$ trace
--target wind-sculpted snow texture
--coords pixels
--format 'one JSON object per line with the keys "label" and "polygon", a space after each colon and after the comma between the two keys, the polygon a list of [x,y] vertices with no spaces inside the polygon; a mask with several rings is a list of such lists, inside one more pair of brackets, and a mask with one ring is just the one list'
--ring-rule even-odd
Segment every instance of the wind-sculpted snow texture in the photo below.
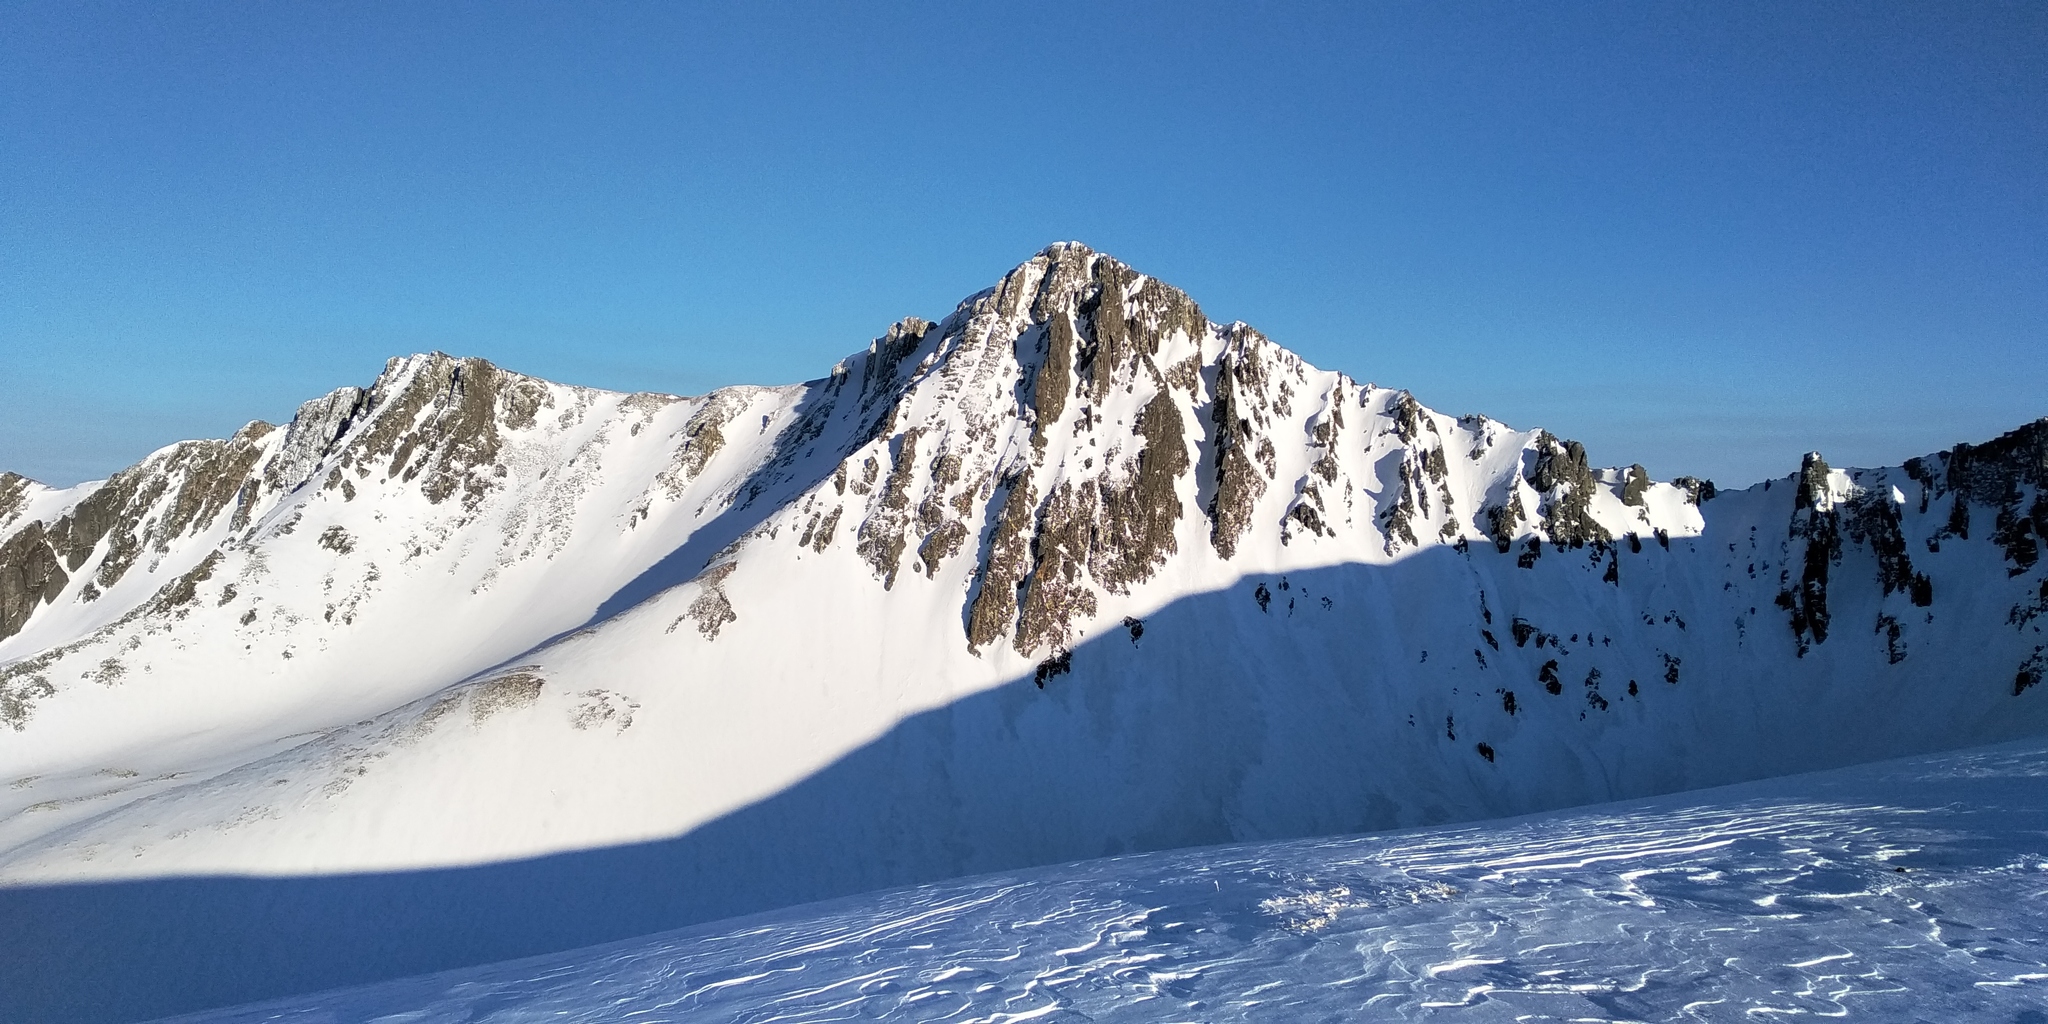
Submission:
{"label": "wind-sculpted snow texture", "polygon": [[2040,1022],[2048,988],[2048,748],[2027,743],[1469,827],[1139,855],[933,885],[813,905],[586,950],[195,1017],[210,1024],[401,1020],[416,1024],[499,1019],[577,1022],[714,1020],[1087,1021],[1519,1020],[1706,1021],[1832,1017],[1877,1020]]}
{"label": "wind-sculpted snow texture", "polygon": [[[619,851],[657,885],[615,917],[565,915],[560,929],[401,939],[375,969],[337,954],[206,996],[217,1001],[526,954],[842,893],[1107,853],[1466,821],[2048,732],[2048,570],[2038,556],[2048,505],[2048,421],[1890,469],[1837,470],[1811,455],[1795,474],[1739,491],[1594,465],[1578,443],[1430,410],[1410,395],[1314,368],[1244,324],[1213,325],[1185,293],[1071,243],[1050,248],[937,322],[908,318],[817,381],[684,398],[572,388],[437,354],[394,360],[377,382],[310,401],[286,428],[253,423],[229,440],[175,444],[107,481],[59,491],[0,476],[0,883],[0,904],[97,880],[229,876],[386,878],[433,910],[426,873],[531,863],[540,876]],[[222,927],[153,943],[164,963],[222,978],[263,931]],[[336,949],[369,939],[373,911],[343,906],[328,921]],[[116,885],[95,899],[145,898]]]}

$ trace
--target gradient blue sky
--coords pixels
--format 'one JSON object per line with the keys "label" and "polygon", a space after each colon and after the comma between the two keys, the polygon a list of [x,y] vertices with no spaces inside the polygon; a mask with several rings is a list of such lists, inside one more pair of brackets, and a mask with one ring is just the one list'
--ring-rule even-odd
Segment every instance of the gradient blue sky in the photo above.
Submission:
{"label": "gradient blue sky", "polygon": [[304,398],[372,378],[391,355],[438,348],[571,383],[680,392],[812,378],[907,313],[937,317],[1052,240],[1079,239],[1191,291],[1214,320],[1245,319],[1319,365],[1413,391],[1427,404],[1583,438],[1597,461],[1740,484],[1791,471],[1809,447],[1840,464],[1886,464],[2048,415],[2048,4],[1112,5],[106,4],[0,3],[0,465],[61,485],[104,475],[177,438],[224,435],[252,417],[282,422]]}

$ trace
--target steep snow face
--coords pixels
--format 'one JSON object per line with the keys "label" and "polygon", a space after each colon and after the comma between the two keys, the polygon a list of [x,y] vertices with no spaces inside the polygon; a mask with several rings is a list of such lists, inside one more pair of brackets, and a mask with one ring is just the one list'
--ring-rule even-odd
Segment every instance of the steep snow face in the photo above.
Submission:
{"label": "steep snow face", "polygon": [[572,389],[437,355],[398,361],[372,386],[309,402],[289,427],[170,448],[104,484],[59,492],[0,481],[0,610],[13,633],[0,643],[0,778],[0,876],[18,882],[167,873],[393,871],[663,841],[674,886],[650,901],[670,923],[883,885],[1134,849],[1423,824],[1657,792],[2048,730],[2040,680],[2047,595],[2034,524],[2048,522],[2048,421],[1895,469],[1840,471],[1811,456],[1798,474],[1737,493],[1590,465],[1577,443],[1429,410],[1409,395],[1313,368],[1244,324],[1213,325],[1186,294],[1079,245],[1051,247],[936,323],[910,318],[815,382],[684,399]]}

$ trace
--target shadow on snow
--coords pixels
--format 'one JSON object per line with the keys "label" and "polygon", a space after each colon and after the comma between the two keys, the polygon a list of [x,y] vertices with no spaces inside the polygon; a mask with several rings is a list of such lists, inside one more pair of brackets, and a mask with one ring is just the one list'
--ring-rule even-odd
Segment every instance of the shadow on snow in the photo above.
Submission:
{"label": "shadow on snow", "polygon": [[[1480,818],[1817,767],[1814,754],[1743,752],[1743,768],[1685,766],[1705,745],[1590,761],[1545,731],[1579,718],[1579,696],[1547,697],[1534,681],[1544,652],[1514,647],[1505,626],[1516,598],[1499,590],[1513,559],[1432,549],[1390,566],[1351,566],[1243,579],[1227,590],[1187,597],[1145,618],[1141,637],[1116,626],[1076,647],[1069,672],[1035,683],[1032,674],[903,720],[889,732],[779,793],[671,839],[459,868],[303,877],[182,877],[0,889],[0,1021],[82,1023],[126,1021],[567,949],[813,900],[967,874],[1141,850],[1360,831]],[[1477,664],[1480,590],[1488,593],[1500,646]],[[1418,660],[1415,642],[1469,634],[1459,645]],[[1655,719],[1653,700],[1617,703],[1616,714]],[[1520,716],[1503,711],[1499,686],[1523,691]],[[1513,590],[1533,595],[1544,572],[1520,572]],[[2011,715],[2014,736],[2043,723]],[[1498,760],[1474,753],[1486,741]]]}

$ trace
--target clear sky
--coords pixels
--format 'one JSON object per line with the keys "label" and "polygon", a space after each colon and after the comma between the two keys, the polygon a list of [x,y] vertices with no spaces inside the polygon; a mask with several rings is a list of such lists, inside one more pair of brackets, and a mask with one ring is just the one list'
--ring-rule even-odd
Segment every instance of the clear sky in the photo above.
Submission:
{"label": "clear sky", "polygon": [[1190,291],[1214,320],[1245,319],[1316,364],[1415,392],[1428,405],[1584,439],[1596,461],[1740,484],[1792,471],[1809,447],[1838,464],[1881,465],[2048,416],[2048,4],[1443,4],[96,4],[0,2],[0,465],[59,485],[104,475],[180,437],[223,436],[251,417],[283,422],[302,399],[373,378],[388,356],[438,348],[570,383],[679,392],[814,378],[903,315],[939,316],[1051,241],[1076,238]]}

